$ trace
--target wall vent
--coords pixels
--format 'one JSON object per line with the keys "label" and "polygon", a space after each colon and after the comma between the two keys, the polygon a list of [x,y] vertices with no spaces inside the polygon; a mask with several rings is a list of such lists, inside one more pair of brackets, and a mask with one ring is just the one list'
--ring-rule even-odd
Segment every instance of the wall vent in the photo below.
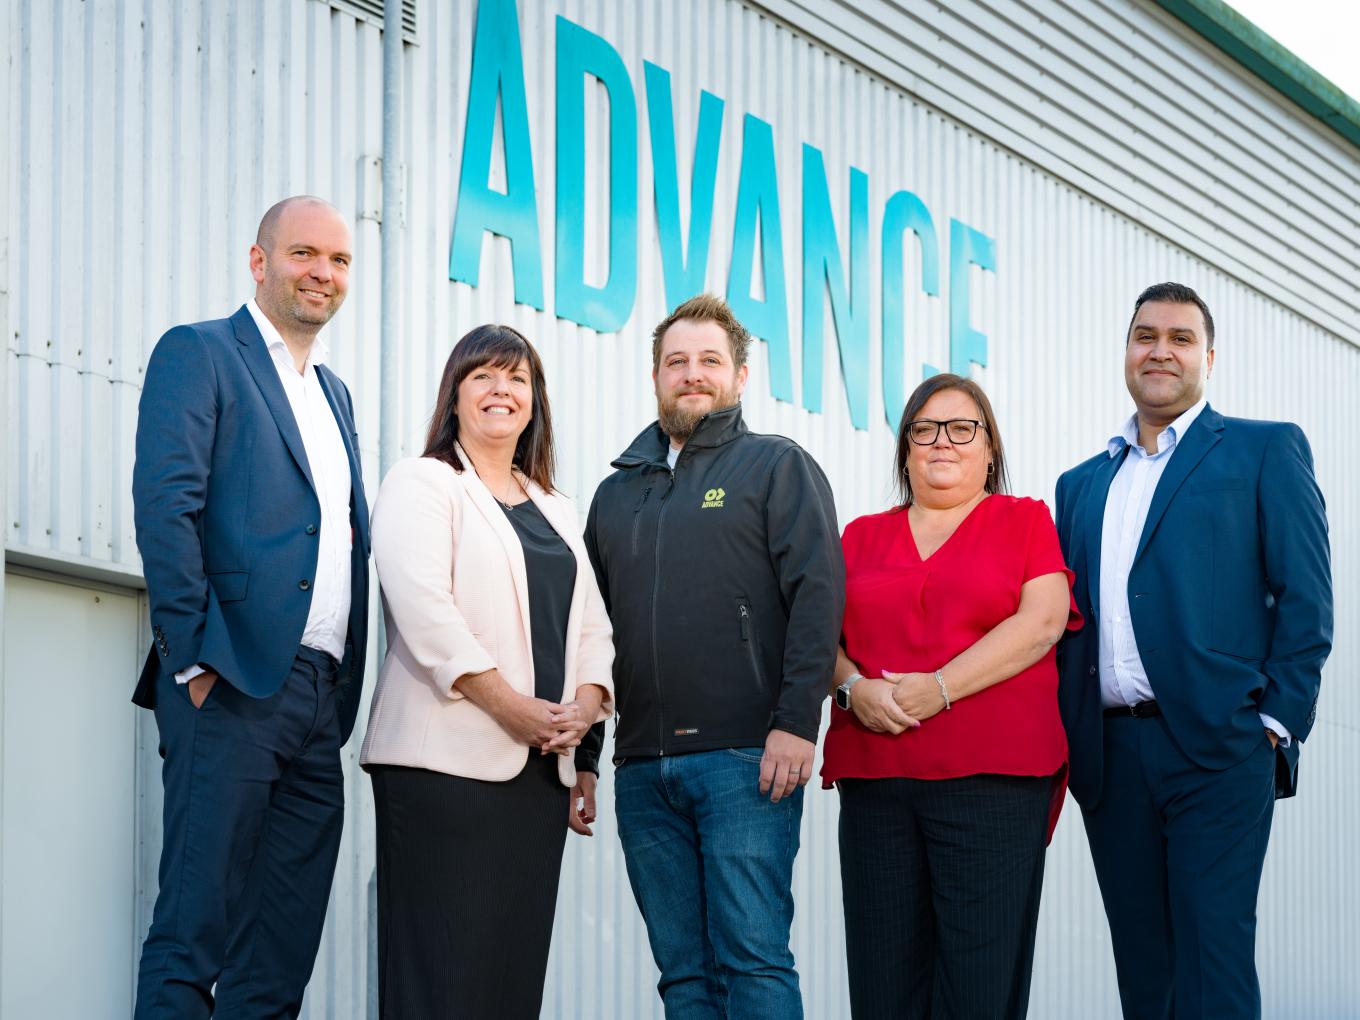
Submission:
{"label": "wall vent", "polygon": [[[384,10],[387,0],[328,0],[330,6],[335,9],[344,11],[364,21],[382,27],[384,20]],[[417,0],[401,0],[403,37],[407,43],[417,44]]]}

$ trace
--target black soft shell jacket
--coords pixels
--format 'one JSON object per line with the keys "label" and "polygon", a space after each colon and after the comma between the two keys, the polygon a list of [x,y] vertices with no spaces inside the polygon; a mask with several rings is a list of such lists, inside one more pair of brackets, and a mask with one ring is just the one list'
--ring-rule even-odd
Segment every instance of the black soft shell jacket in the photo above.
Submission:
{"label": "black soft shell jacket", "polygon": [[[826,477],[811,457],[789,438],[750,433],[737,406],[705,416],[684,447],[673,471],[667,464],[668,438],[654,422],[612,465],[617,471],[600,483],[589,511],[585,542],[614,628],[617,723],[614,760],[735,747],[760,747],[773,727],[815,741],[835,661],[844,607],[844,568],[832,494]],[[578,749],[577,766],[596,771],[603,730],[597,725]]]}

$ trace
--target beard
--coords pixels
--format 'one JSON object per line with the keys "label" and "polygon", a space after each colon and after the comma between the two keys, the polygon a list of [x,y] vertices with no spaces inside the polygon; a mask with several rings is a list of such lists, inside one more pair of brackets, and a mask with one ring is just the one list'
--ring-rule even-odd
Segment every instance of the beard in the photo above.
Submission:
{"label": "beard", "polygon": [[305,333],[317,333],[322,326],[326,325],[338,310],[342,299],[335,294],[325,306],[317,307],[309,304],[297,292],[293,283],[277,279],[267,281],[258,301],[262,310],[276,322],[283,320],[301,329]]}
{"label": "beard", "polygon": [[[657,394],[658,410],[658,422],[663,432],[673,440],[683,444],[688,440],[702,418],[711,413],[735,406],[740,402],[740,395],[736,387],[721,388],[705,385],[693,385],[682,388],[673,394]],[[680,396],[697,393],[707,394],[712,398],[711,405],[705,409],[685,407],[680,404]]]}

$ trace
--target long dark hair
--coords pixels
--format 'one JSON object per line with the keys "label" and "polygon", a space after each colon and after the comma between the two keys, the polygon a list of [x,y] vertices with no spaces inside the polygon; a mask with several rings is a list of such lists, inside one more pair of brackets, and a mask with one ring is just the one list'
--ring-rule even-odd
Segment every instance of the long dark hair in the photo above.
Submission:
{"label": "long dark hair", "polygon": [[555,460],[550,411],[542,363],[535,349],[521,333],[507,325],[485,324],[472,329],[455,344],[444,368],[423,454],[443,461],[461,473],[465,468],[455,448],[459,435],[459,423],[456,411],[458,389],[462,381],[474,370],[488,364],[496,368],[509,369],[524,361],[529,365],[532,393],[532,417],[516,444],[512,463],[548,493],[554,491]]}
{"label": "long dark hair", "polygon": [[991,466],[984,487],[988,494],[1009,492],[1009,485],[1002,442],[996,419],[989,400],[979,385],[970,379],[955,374],[943,373],[926,378],[913,392],[908,400],[899,425],[896,452],[896,479],[902,508],[912,505],[914,499],[908,468],[911,445],[908,425],[917,418],[930,398],[938,392],[953,389],[967,394],[977,406],[991,449]]}

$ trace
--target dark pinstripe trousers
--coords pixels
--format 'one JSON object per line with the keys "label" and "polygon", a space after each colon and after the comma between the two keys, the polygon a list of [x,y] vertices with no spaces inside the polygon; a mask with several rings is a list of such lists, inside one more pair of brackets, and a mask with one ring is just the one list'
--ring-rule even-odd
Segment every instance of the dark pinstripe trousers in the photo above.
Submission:
{"label": "dark pinstripe trousers", "polygon": [[840,848],[851,1007],[855,1020],[1012,1020],[1026,1016],[1043,872],[1051,778],[977,775],[946,780],[890,779],[841,779]]}

